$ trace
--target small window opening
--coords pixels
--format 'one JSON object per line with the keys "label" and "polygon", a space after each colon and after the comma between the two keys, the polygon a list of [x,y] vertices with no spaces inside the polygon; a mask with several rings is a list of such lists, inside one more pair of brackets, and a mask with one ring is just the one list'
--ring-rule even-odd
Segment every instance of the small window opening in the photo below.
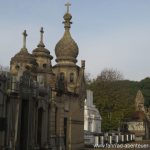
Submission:
{"label": "small window opening", "polygon": [[16,65],[15,67],[18,71],[20,67],[19,66],[19,65]]}
{"label": "small window opening", "polygon": [[70,82],[73,83],[74,81],[74,74],[72,72],[70,75]]}
{"label": "small window opening", "polygon": [[43,68],[46,68],[48,66],[45,64],[43,64]]}
{"label": "small window opening", "polygon": [[25,68],[28,70],[30,70],[30,66],[28,65],[27,64]]}

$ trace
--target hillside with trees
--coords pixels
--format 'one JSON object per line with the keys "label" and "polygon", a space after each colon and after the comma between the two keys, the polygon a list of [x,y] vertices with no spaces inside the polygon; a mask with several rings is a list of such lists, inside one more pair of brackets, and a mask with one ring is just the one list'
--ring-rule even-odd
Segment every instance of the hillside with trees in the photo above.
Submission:
{"label": "hillside with trees", "polygon": [[140,89],[143,93],[145,100],[145,104],[146,106],[150,106],[150,78],[146,78],[139,82],[124,80],[123,76],[119,71],[111,69],[105,69],[96,77],[98,78],[91,80],[93,81],[88,81],[87,88],[91,89],[94,93],[94,102],[99,110],[103,120],[102,121],[102,131],[104,131],[117,130],[120,126],[121,121],[126,118],[130,116],[134,111],[134,101],[137,91]]}

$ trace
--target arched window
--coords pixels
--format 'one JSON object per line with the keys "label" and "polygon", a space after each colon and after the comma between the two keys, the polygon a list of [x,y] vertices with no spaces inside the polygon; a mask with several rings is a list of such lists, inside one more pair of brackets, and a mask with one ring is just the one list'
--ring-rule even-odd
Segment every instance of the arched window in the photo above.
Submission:
{"label": "arched window", "polygon": [[74,81],[74,73],[70,73],[70,82],[73,83]]}
{"label": "arched window", "polygon": [[62,93],[63,92],[64,92],[66,88],[65,87],[65,76],[63,72],[61,72],[58,77],[58,81],[56,86],[57,86],[58,93],[56,94],[61,95]]}
{"label": "arched window", "polygon": [[64,73],[62,71],[60,74],[60,80],[63,81],[64,81],[65,77],[64,78]]}

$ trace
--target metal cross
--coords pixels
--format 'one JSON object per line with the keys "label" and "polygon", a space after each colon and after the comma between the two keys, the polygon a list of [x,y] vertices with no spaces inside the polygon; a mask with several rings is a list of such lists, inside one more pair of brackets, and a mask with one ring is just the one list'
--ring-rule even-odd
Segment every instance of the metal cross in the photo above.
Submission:
{"label": "metal cross", "polygon": [[65,5],[67,8],[67,13],[69,13],[69,8],[71,5],[68,1]]}
{"label": "metal cross", "polygon": [[24,30],[23,35],[23,48],[26,48],[26,40],[27,34],[26,30]]}

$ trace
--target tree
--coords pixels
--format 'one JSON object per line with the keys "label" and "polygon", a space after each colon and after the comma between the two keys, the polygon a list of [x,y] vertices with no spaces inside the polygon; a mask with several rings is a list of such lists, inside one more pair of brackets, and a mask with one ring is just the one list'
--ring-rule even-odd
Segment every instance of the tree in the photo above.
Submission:
{"label": "tree", "polygon": [[94,93],[94,102],[99,110],[100,113],[102,117],[102,131],[108,131],[113,129],[117,130],[120,125],[121,120],[124,118],[128,117],[134,110],[133,105],[134,107],[134,101],[135,91],[133,95],[132,95],[130,91],[132,91],[133,88],[131,82],[126,80],[123,80],[123,76],[118,70],[110,69],[104,69],[97,77],[95,80],[93,80],[89,86],[89,87]]}
{"label": "tree", "polygon": [[117,70],[110,68],[111,69],[104,68],[106,69],[103,69],[99,75],[98,75],[96,80],[99,81],[114,81],[123,80],[123,76],[122,73]]}

